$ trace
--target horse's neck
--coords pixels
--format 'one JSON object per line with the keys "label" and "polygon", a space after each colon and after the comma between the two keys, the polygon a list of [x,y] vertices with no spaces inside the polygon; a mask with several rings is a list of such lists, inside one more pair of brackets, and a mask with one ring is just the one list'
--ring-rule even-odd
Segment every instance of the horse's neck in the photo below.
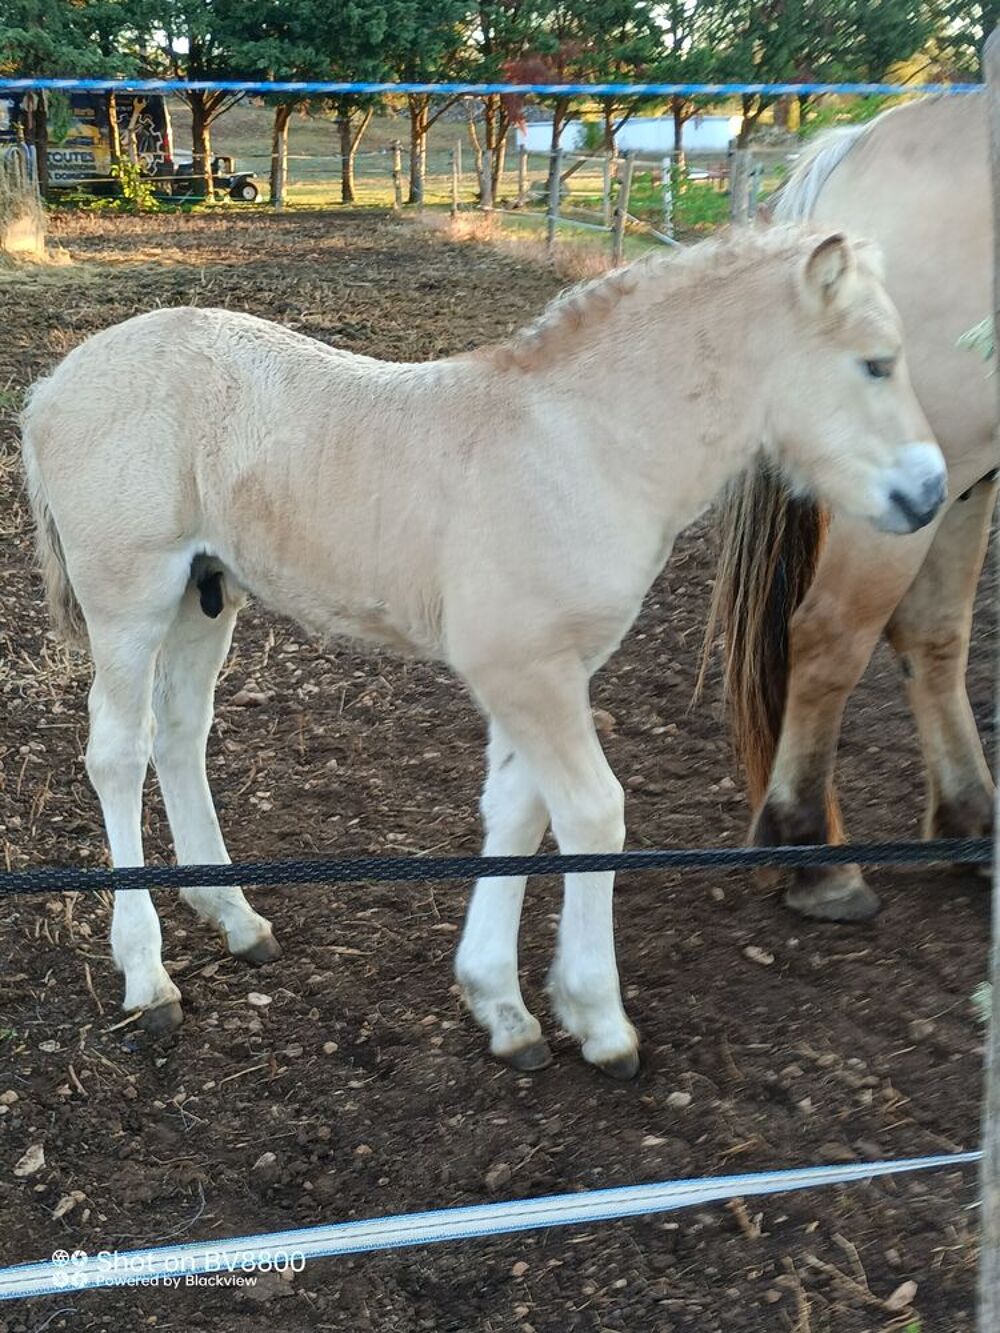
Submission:
{"label": "horse's neck", "polygon": [[734,298],[734,286],[709,282],[703,291],[679,292],[643,307],[641,290],[624,302],[586,337],[578,337],[551,368],[564,394],[576,401],[580,418],[590,423],[599,453],[616,485],[631,487],[668,520],[678,519],[681,527],[705,509],[731,478],[740,472],[760,446],[766,429],[762,396],[763,340],[746,336],[761,308],[748,290],[745,302]]}

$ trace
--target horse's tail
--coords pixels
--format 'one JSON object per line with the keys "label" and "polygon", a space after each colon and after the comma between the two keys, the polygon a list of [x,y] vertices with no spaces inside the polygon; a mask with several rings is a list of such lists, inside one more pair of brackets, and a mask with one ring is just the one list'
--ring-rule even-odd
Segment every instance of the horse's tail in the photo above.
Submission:
{"label": "horse's tail", "polygon": [[53,626],[60,637],[69,644],[85,645],[87,641],[86,622],[70,581],[61,540],[48,500],[33,441],[33,425],[32,396],[30,393],[21,417],[22,437],[22,459],[28,494],[34,519],[36,556],[46,589],[48,607]]}
{"label": "horse's tail", "polygon": [[[724,633],[723,670],[731,736],[736,757],[745,772],[750,800],[757,805],[766,791],[783,720],[789,670],[789,623],[812,581],[828,525],[828,516],[817,504],[793,495],[773,468],[760,462],[730,487],[717,511],[721,548],[704,647],[702,677],[718,631]],[[824,183],[868,126],[837,129],[812,144],[776,197],[772,213],[775,221],[788,222],[810,217]]]}
{"label": "horse's tail", "polygon": [[783,719],[789,667],[789,622],[812,581],[827,527],[827,513],[813,502],[792,495],[774,470],[761,465],[750,470],[729,488],[719,509],[718,523],[722,539],[704,647],[703,674],[718,630],[724,633],[723,663],[724,685],[732,745],[745,775],[751,802],[757,806],[766,791]]}

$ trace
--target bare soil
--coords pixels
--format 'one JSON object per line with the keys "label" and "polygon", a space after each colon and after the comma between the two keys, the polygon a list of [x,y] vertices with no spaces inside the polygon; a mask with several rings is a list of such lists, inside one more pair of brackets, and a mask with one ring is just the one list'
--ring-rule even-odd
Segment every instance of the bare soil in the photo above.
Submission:
{"label": "bare soil", "polygon": [[[590,1187],[830,1161],[900,1157],[976,1146],[982,1034],[969,998],[984,974],[989,902],[982,879],[939,869],[872,872],[887,909],[874,927],[848,929],[803,923],[742,874],[650,873],[620,882],[618,945],[629,1007],[644,1037],[644,1069],[633,1084],[607,1082],[556,1034],[556,1064],[531,1078],[494,1064],[452,987],[450,965],[467,892],[458,886],[295,887],[257,894],[287,952],[259,973],[237,965],[185,910],[160,896],[167,960],[185,995],[186,1025],[161,1045],[122,1020],[105,895],[7,899],[0,924],[0,1090],[17,1093],[0,1118],[0,1263],[40,1259],[57,1248],[125,1248]],[[263,1278],[251,1289],[101,1291],[4,1307],[0,1331],[302,1329],[508,1333],[910,1330],[947,1333],[972,1327],[977,1189],[971,1172],[956,1169],[597,1226],[313,1264],[292,1283]],[[4,401],[0,573],[0,838],[8,866],[105,863],[99,811],[83,770],[87,669],[48,636],[16,471],[15,393],[91,332],[158,304],[230,304],[362,352],[390,358],[427,358],[492,340],[535,314],[559,284],[551,272],[480,244],[459,244],[391,217],[343,212],[274,216],[234,210],[201,217],[60,217],[55,229],[73,264],[0,276],[0,401]],[[249,609],[222,682],[209,770],[233,857],[476,850],[483,723],[444,670],[309,642],[298,628]],[[709,531],[687,533],[624,646],[595,684],[610,758],[628,790],[629,846],[738,844],[748,818],[721,721],[717,684],[688,712],[713,561]],[[842,793],[856,837],[916,836],[922,800],[921,766],[894,665],[882,650],[850,705],[842,750]],[[527,996],[538,1008],[558,910],[557,883],[532,885],[522,934]],[[979,615],[970,670],[974,706],[989,732],[993,619]],[[169,856],[166,822],[150,779],[148,853]],[[12,1169],[30,1144],[44,1145],[45,1167],[21,1178]],[[56,1221],[51,1214],[72,1190],[82,1197]],[[245,686],[265,697],[255,708],[238,703]],[[272,997],[263,1010],[247,1003],[250,991]]]}

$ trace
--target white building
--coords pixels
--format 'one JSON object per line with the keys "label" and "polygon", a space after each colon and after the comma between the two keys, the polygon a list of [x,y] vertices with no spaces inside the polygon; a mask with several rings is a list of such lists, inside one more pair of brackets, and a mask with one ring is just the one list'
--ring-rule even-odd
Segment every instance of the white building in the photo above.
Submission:
{"label": "white building", "polygon": [[[725,153],[740,131],[740,116],[696,115],[684,124],[682,141],[685,151],[692,153]],[[628,120],[616,137],[619,150],[633,150],[641,153],[660,154],[672,151],[674,147],[674,119],[668,116],[652,117],[637,116]],[[547,153],[551,146],[552,122],[533,122],[517,132],[518,146],[525,144],[530,152]],[[564,128],[561,138],[562,147],[568,151],[577,151],[583,147],[585,128],[584,122],[573,120]]]}

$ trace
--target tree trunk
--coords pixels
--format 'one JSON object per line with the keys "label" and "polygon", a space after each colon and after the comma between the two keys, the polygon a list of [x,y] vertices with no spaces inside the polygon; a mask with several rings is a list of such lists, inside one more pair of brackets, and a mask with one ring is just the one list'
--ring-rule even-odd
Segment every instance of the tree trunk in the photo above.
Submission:
{"label": "tree trunk", "polygon": [[338,109],[337,123],[340,146],[341,168],[341,204],[352,204],[356,200],[354,185],[354,151],[352,140],[351,109],[342,103]]}
{"label": "tree trunk", "polygon": [[192,118],[192,180],[189,186],[190,193],[208,199],[212,198],[213,192],[211,169],[212,156],[210,120],[205,91],[194,91],[190,93]]}
{"label": "tree trunk", "polygon": [[557,98],[553,115],[549,165],[549,171],[546,181],[546,197],[550,196],[552,188],[551,174],[556,160],[556,153],[561,147],[561,137],[569,116],[569,100],[564,98]]}
{"label": "tree trunk", "polygon": [[110,166],[117,166],[121,160],[121,136],[118,112],[117,93],[113,90],[107,93],[106,110],[108,121],[109,148]]}
{"label": "tree trunk", "polygon": [[409,97],[410,123],[410,166],[408,203],[422,205],[424,200],[429,99],[425,93]]}
{"label": "tree trunk", "polygon": [[603,134],[603,147],[605,152],[613,156],[615,152],[615,131],[614,108],[612,103],[605,102],[603,108],[604,129]]}
{"label": "tree trunk", "polygon": [[742,102],[743,115],[736,145],[737,149],[745,149],[748,145],[753,131],[765,107],[758,97],[752,95],[743,97]]}
{"label": "tree trunk", "polygon": [[790,123],[794,98],[791,94],[777,98],[774,108],[774,121],[775,127],[787,132],[792,127]]}
{"label": "tree trunk", "polygon": [[48,197],[49,180],[48,161],[48,124],[46,95],[42,89],[35,92],[35,103],[33,115],[33,142],[36,159],[36,169],[40,192],[43,199]]}
{"label": "tree trunk", "polygon": [[287,183],[288,147],[289,124],[292,108],[290,104],[279,104],[275,109],[272,134],[269,184],[269,195],[271,205],[276,208],[284,208]]}
{"label": "tree trunk", "polygon": [[684,103],[680,98],[675,98],[673,102],[673,121],[674,133],[673,166],[679,175],[686,171],[686,155],[684,150],[683,141],[684,126],[688,117]]}
{"label": "tree trunk", "polygon": [[504,132],[498,140],[492,161],[491,179],[494,201],[498,198],[499,189],[505,165],[507,144],[507,136]]}
{"label": "tree trunk", "polygon": [[484,149],[478,133],[472,101],[467,102],[467,126],[470,140],[473,150],[476,175],[476,179],[480,186],[479,194],[481,199],[484,164],[485,160]]}

